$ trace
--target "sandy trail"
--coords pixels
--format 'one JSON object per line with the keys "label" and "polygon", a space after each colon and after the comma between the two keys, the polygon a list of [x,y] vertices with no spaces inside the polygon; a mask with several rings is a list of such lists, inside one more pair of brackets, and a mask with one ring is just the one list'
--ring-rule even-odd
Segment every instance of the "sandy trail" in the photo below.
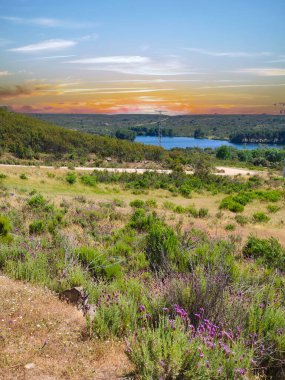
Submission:
{"label": "sandy trail", "polygon": [[[165,169],[155,169],[133,168],[113,168],[91,167],[86,167],[75,167],[74,169],[77,171],[106,171],[112,173],[135,173],[142,174],[146,172],[154,172],[159,173],[170,174],[173,170]],[[260,174],[266,172],[262,172],[255,170],[251,170],[242,168],[228,167],[220,166],[215,168],[218,170],[213,174],[220,175],[230,176],[241,175],[255,175]],[[56,168],[52,166],[21,165],[0,164],[0,167],[7,168],[11,167],[26,168],[35,168],[46,169],[51,170]],[[69,167],[63,166],[56,169],[63,170],[69,170]],[[193,171],[186,171],[186,174],[193,174]]]}

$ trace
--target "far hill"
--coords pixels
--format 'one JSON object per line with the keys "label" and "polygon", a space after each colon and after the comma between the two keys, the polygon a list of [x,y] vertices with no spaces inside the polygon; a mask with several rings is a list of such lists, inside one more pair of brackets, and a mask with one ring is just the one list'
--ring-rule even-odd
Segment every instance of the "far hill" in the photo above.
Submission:
{"label": "far hill", "polygon": [[164,153],[163,148],[152,146],[145,146],[141,144],[131,142],[103,136],[93,135],[56,126],[35,118],[24,115],[11,112],[1,107],[0,112],[0,151],[11,153],[17,157],[31,159],[35,157],[39,154],[51,154],[60,157],[66,154],[75,154],[84,156],[92,153],[102,158],[107,157],[111,157],[118,160],[122,160],[132,162],[146,160],[159,161]]}
{"label": "far hill", "polygon": [[129,138],[133,138],[133,133],[139,135],[157,135],[157,121],[162,120],[162,134],[165,136],[181,136],[201,138],[205,137],[210,138],[228,140],[235,142],[259,142],[284,144],[285,140],[285,115],[268,115],[264,114],[256,115],[193,115],[178,115],[174,116],[142,114],[129,114],[113,115],[91,114],[86,115],[78,114],[36,114],[34,116],[50,123],[60,125],[66,128],[94,134],[113,136],[121,130],[128,130],[132,133]]}

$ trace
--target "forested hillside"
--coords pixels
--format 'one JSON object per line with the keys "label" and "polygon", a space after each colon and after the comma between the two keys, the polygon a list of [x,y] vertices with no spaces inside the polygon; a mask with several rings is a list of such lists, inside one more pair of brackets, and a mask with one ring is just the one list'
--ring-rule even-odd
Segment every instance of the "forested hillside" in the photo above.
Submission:
{"label": "forested hillside", "polygon": [[69,129],[74,129],[79,131],[102,135],[115,136],[118,131],[125,130],[133,131],[137,135],[157,135],[157,122],[162,119],[162,134],[165,136],[187,136],[201,138],[206,137],[218,139],[232,140],[234,142],[242,142],[246,141],[284,144],[285,126],[285,119],[284,115],[189,115],[164,116],[144,114],[137,115],[133,114],[111,115],[91,114],[87,115],[77,114],[36,114],[34,116],[50,123],[63,126]]}
{"label": "forested hillside", "polygon": [[[157,146],[149,146],[120,139],[96,135],[68,129],[50,124],[36,118],[14,113],[4,109],[0,109],[0,156],[6,153],[11,154],[18,159],[24,159],[33,162],[36,158],[49,164],[60,162],[60,164],[84,165],[92,155],[91,165],[95,164],[100,166],[101,160],[111,157],[113,161],[120,163],[125,162],[131,163],[148,161],[169,168],[178,168],[187,165],[193,168],[203,168],[227,162],[227,165],[232,164],[272,167],[280,168],[285,156],[285,149],[263,148],[252,150],[238,150],[234,148],[223,146],[216,149],[202,149],[194,148],[165,150]],[[7,163],[15,163],[8,161],[3,161]]]}
{"label": "forested hillside", "polygon": [[2,152],[5,151],[13,153],[17,158],[27,158],[31,159],[35,157],[40,153],[46,153],[60,156],[67,153],[71,154],[76,152],[77,155],[85,155],[90,153],[94,153],[100,157],[113,157],[117,159],[132,161],[151,160],[155,161],[160,159],[164,151],[160,147],[146,146],[139,144],[108,137],[87,134],[81,132],[68,130],[64,128],[48,124],[48,123],[31,117],[10,112],[4,109],[0,109],[0,148]]}

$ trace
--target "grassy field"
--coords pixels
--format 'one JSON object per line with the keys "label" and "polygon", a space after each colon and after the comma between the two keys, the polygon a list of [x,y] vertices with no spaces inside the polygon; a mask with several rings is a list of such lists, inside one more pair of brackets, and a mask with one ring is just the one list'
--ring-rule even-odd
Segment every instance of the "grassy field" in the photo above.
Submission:
{"label": "grassy field", "polygon": [[[187,176],[180,171],[170,174],[146,173],[142,174],[91,172],[34,167],[1,167],[0,179],[0,269],[5,276],[0,281],[5,293],[1,306],[4,323],[0,371],[5,378],[37,378],[78,379],[81,373],[85,379],[115,378],[124,375],[146,380],[173,379],[256,379],[284,379],[285,325],[284,294],[285,248],[284,223],[285,219],[284,180],[273,175],[225,177],[211,175]],[[81,313],[56,299],[55,295],[75,286],[81,286],[89,296],[89,307],[94,307],[96,311],[94,319],[87,313],[86,322]],[[62,365],[56,358],[56,353],[63,344],[66,348]],[[28,286],[7,279],[7,277],[33,284]],[[53,315],[43,316],[48,308],[57,310]],[[45,326],[61,319],[61,324],[50,328]],[[64,316],[69,311],[75,318],[69,322]],[[31,344],[26,338],[30,334],[36,338]],[[45,348],[34,352],[32,347],[41,347],[41,341]],[[55,294],[44,293],[39,287],[48,289]],[[25,367],[29,362],[35,365],[30,371]],[[9,335],[9,320],[15,321]],[[81,334],[87,339],[82,341],[77,337]],[[13,359],[8,359],[9,352],[13,352]],[[26,340],[27,344],[21,349],[22,342]],[[63,343],[58,341],[62,333]],[[74,364],[67,368],[69,360]]]}
{"label": "grassy field", "polygon": [[[224,197],[223,193],[214,195],[209,192],[193,193],[189,199],[162,189],[153,189],[150,191],[145,191],[138,195],[132,190],[127,190],[118,184],[111,184],[100,183],[95,187],[86,186],[79,181],[71,185],[65,181],[66,171],[59,169],[33,168],[25,168],[9,167],[5,168],[1,168],[1,172],[7,176],[4,182],[5,186],[11,194],[21,194],[26,195],[35,190],[39,192],[56,204],[58,207],[63,200],[71,202],[78,196],[83,196],[88,201],[96,202],[107,201],[111,201],[115,198],[126,203],[125,212],[131,213],[132,209],[129,205],[131,201],[139,198],[144,201],[154,199],[157,204],[156,211],[167,219],[175,222],[182,221],[183,228],[187,228],[191,225],[198,228],[201,228],[211,235],[225,236],[229,233],[224,229],[230,224],[234,224],[234,229],[231,233],[246,239],[249,234],[253,233],[260,237],[268,237],[272,236],[278,238],[285,246],[284,222],[285,224],[285,204],[283,198],[276,203],[278,210],[273,213],[268,212],[268,206],[269,202],[262,202],[255,200],[245,208],[243,214],[250,222],[242,226],[235,221],[236,215],[228,210],[219,210],[220,202]],[[185,207],[192,205],[197,208],[207,208],[209,212],[206,219],[197,219],[181,213],[170,210],[165,207],[165,202],[170,202],[177,206]],[[252,215],[259,211],[264,212],[270,215],[270,220],[266,223],[252,223]],[[25,174],[28,179],[20,179],[21,174]],[[82,176],[86,173],[81,172]]]}

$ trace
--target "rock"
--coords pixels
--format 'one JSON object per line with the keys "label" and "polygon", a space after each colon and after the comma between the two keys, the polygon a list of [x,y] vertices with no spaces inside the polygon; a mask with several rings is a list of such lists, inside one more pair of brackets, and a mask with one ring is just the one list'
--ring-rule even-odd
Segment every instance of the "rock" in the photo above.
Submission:
{"label": "rock", "polygon": [[30,370],[36,367],[37,366],[33,363],[27,363],[24,367],[25,369]]}
{"label": "rock", "polygon": [[68,302],[69,303],[77,305],[81,305],[85,304],[88,298],[88,297],[82,287],[73,287],[73,288],[65,290],[59,294],[59,298]]}
{"label": "rock", "polygon": [[91,323],[94,319],[96,314],[96,305],[94,304],[87,304],[83,309],[83,315],[86,316],[87,316],[87,319],[88,317]]}

